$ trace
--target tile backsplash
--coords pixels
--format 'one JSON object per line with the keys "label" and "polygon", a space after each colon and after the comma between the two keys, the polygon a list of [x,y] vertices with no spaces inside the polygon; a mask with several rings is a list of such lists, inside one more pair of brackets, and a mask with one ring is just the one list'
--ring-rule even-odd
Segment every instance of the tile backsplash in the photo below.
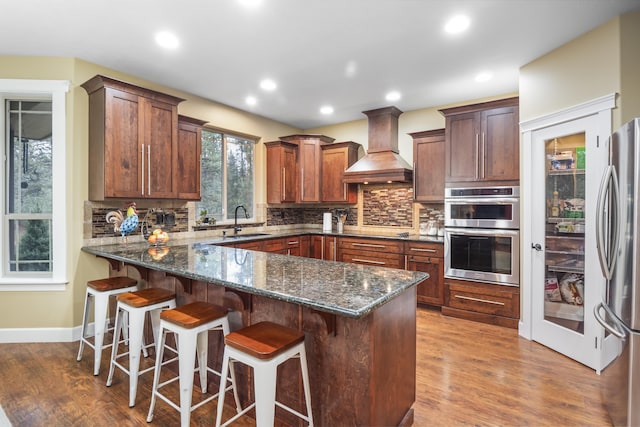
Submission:
{"label": "tile backsplash", "polygon": [[386,184],[383,186],[368,185],[363,187],[363,226],[377,226],[413,227],[413,190],[412,186],[405,184]]}

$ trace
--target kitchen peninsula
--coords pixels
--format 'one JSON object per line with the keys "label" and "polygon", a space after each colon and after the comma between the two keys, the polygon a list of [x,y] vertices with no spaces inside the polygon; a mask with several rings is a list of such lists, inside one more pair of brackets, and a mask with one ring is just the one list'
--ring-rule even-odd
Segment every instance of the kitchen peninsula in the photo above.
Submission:
{"label": "kitchen peninsula", "polygon": [[[232,330],[268,319],[305,332],[312,393],[313,414],[316,425],[412,425],[416,375],[416,285],[427,277],[425,273],[328,261],[231,248],[189,241],[177,241],[159,250],[143,242],[83,247],[83,251],[106,259],[110,264],[110,275],[125,275],[139,279],[141,287],[154,286],[175,290],[179,305],[198,300],[212,302],[233,310],[231,316]],[[304,413],[298,364],[290,360],[280,371],[278,383],[278,400]],[[251,371],[237,369],[242,404],[253,399]],[[222,341],[210,340],[210,357],[219,368],[222,352]],[[278,409],[275,415],[287,424],[293,423],[288,413]]]}

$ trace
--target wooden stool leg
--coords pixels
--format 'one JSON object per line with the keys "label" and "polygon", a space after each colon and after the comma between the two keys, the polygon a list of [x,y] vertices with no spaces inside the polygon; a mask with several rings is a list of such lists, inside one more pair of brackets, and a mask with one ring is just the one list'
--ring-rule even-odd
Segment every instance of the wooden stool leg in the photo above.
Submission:
{"label": "wooden stool leg", "polygon": [[277,366],[270,364],[256,364],[254,367],[254,373],[255,405],[257,427],[264,427],[268,426],[273,427],[274,423],[275,411],[276,382],[277,372]]}

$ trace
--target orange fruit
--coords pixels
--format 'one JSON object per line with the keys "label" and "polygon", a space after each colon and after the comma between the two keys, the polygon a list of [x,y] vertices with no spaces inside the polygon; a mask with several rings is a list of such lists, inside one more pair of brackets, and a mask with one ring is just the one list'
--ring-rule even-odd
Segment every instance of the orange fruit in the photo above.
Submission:
{"label": "orange fruit", "polygon": [[157,241],[157,235],[153,234],[148,237],[148,242],[151,244],[155,244]]}

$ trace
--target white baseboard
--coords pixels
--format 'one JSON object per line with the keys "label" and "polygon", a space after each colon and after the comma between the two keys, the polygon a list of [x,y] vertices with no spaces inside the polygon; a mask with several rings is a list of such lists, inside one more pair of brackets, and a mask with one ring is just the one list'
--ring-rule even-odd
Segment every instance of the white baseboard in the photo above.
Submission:
{"label": "white baseboard", "polygon": [[[0,329],[0,343],[36,343],[59,342],[70,342],[79,341],[81,332],[81,326],[70,328],[10,328]],[[88,325],[87,334],[89,336],[93,335],[94,329],[93,323]]]}

